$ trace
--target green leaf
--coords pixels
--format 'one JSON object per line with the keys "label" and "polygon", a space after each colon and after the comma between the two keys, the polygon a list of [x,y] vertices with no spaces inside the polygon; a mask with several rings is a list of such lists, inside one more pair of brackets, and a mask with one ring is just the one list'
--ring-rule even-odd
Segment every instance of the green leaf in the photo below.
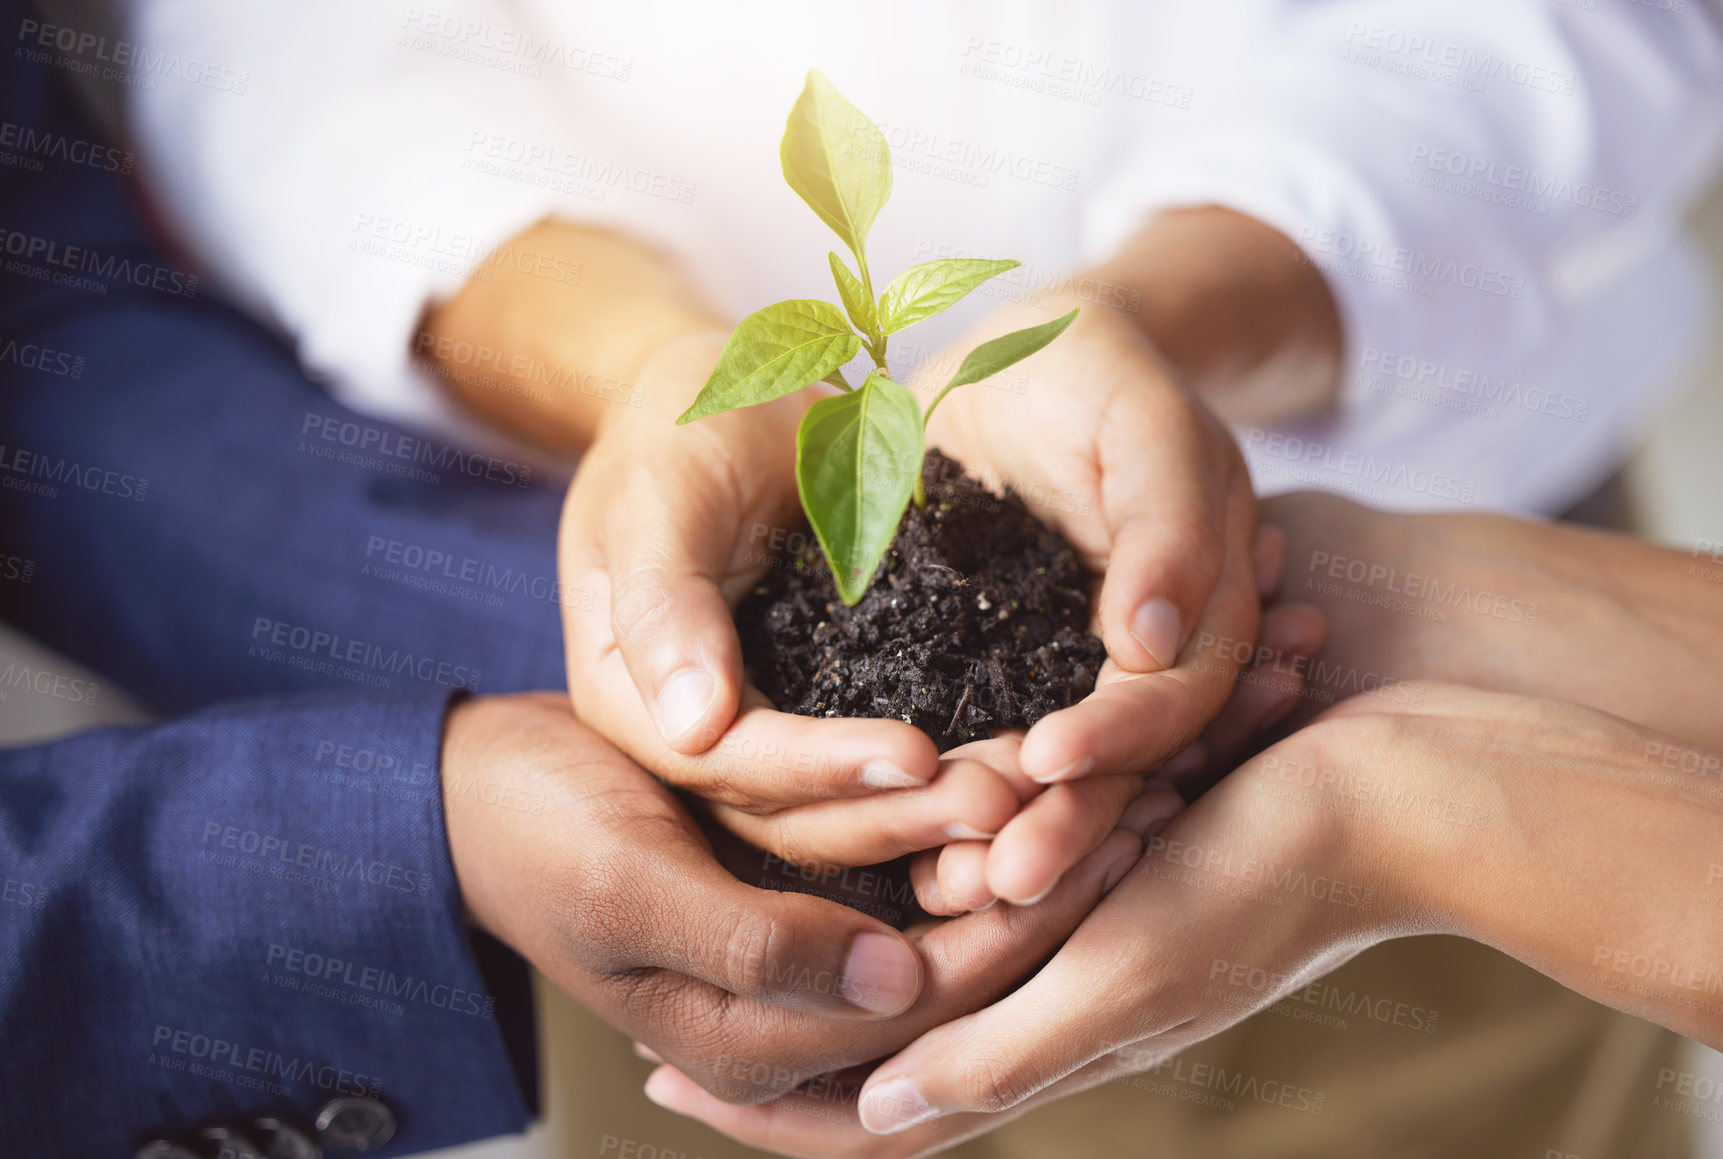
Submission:
{"label": "green leaf", "polygon": [[1078,315],[1080,309],[1074,309],[1067,314],[1050,322],[1009,333],[981,344],[967,355],[953,376],[929,405],[926,413],[929,417],[941,401],[954,388],[983,380],[1011,366],[1044,348],[1062,333]]}
{"label": "green leaf", "polygon": [[912,266],[899,275],[882,294],[879,305],[880,327],[883,334],[893,334],[913,324],[934,316],[946,309],[991,278],[1017,267],[1022,263],[1012,260],[962,259],[939,259]]}
{"label": "green leaf", "polygon": [[780,151],[783,174],[788,184],[845,243],[860,263],[864,263],[865,240],[875,218],[890,196],[892,177],[889,148],[875,123],[844,99],[821,73],[810,70],[804,88],[789,115]]}
{"label": "green leaf", "polygon": [[841,598],[849,606],[860,600],[893,539],[911,497],[922,465],[924,432],[917,399],[911,391],[874,370],[855,392],[816,401],[804,417],[797,435],[797,480],[803,506],[829,563]]}
{"label": "green leaf", "polygon": [[745,318],[729,336],[719,359],[694,403],[676,421],[681,425],[715,413],[770,401],[822,379],[851,360],[860,348],[861,340],[850,328],[838,307],[820,300],[788,300],[771,305]]}
{"label": "green leaf", "polygon": [[859,280],[835,252],[829,252],[828,257],[841,300],[850,319],[857,329],[870,336],[876,333],[874,304]]}

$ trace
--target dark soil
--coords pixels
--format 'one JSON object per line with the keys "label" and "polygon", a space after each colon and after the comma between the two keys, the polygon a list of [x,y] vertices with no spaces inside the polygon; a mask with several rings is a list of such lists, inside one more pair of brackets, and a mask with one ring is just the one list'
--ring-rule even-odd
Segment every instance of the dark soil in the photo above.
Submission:
{"label": "dark soil", "polygon": [[810,716],[889,717],[912,723],[933,738],[941,751],[990,735],[998,727],[1026,727],[1092,692],[1106,650],[1088,631],[1090,577],[1068,542],[1033,516],[1018,496],[992,494],[948,456],[929,450],[922,467],[927,507],[912,506],[863,599],[853,609],[841,603],[823,555],[808,535],[798,551],[769,559],[770,570],[735,612],[745,658],[754,683],[782,710]]}

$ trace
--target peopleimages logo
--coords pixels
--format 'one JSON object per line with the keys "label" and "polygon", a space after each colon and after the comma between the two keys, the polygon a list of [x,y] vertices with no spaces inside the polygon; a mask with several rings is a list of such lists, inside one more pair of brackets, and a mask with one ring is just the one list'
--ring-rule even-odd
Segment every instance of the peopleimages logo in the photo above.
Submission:
{"label": "peopleimages logo", "polygon": [[56,160],[129,176],[135,164],[135,154],[115,147],[101,145],[48,130],[41,130],[7,121],[0,121],[0,148],[16,151],[31,158]]}
{"label": "peopleimages logo", "polygon": [[[1589,417],[1589,400],[1537,386],[1527,387],[1519,381],[1466,369],[1457,369],[1431,359],[1393,353],[1366,345],[1362,352],[1359,365],[1365,384],[1379,391],[1378,380],[1390,384],[1389,392],[1401,397],[1416,397],[1428,402],[1431,395],[1417,393],[1423,390],[1475,400],[1492,408],[1507,406],[1583,423]],[[1485,417],[1495,417],[1499,412],[1491,408]]]}
{"label": "peopleimages logo", "polygon": [[[1476,493],[1476,483],[1439,472],[1416,467],[1390,459],[1381,459],[1355,451],[1343,450],[1315,441],[1254,428],[1246,432],[1245,451],[1278,459],[1329,475],[1335,475],[1382,487],[1388,487],[1461,503],[1472,503]],[[1320,482],[1323,475],[1308,473],[1304,476]],[[1286,473],[1270,470],[1274,475]]]}
{"label": "peopleimages logo", "polygon": [[85,362],[85,357],[29,342],[19,343],[15,339],[0,340],[0,363],[9,363],[24,368],[59,377],[82,378]]}
{"label": "peopleimages logo", "polygon": [[409,976],[404,977],[382,968],[366,966],[329,955],[271,943],[267,950],[266,965],[288,973],[371,993],[489,1019],[494,1017],[495,999],[487,994]]}
{"label": "peopleimages logo", "polygon": [[1480,92],[1482,81],[1494,79],[1535,90],[1564,96],[1573,94],[1577,84],[1576,73],[1506,57],[1490,50],[1463,43],[1435,40],[1420,32],[1407,33],[1383,26],[1352,22],[1346,37],[1342,58],[1382,66],[1384,58],[1397,58],[1411,65],[1440,72],[1430,75],[1414,73],[1424,79],[1441,80],[1464,79],[1474,82],[1464,87]]}
{"label": "peopleimages logo", "polygon": [[0,444],[0,474],[5,476],[5,485],[11,486],[14,478],[31,486],[18,488],[57,496],[57,489],[52,484],[67,485],[89,492],[140,502],[147,497],[148,481],[132,475],[63,458],[54,458],[24,448]]}
{"label": "peopleimages logo", "polygon": [[286,1082],[305,1082],[324,1090],[348,1095],[377,1097],[381,1091],[381,1081],[368,1075],[285,1055],[273,1049],[253,1046],[185,1029],[156,1024],[152,1030],[152,1053],[172,1054],[218,1066]]}
{"label": "peopleimages logo", "polygon": [[478,691],[481,673],[478,669],[395,648],[391,648],[264,616],[256,616],[251,636],[254,649],[260,644],[287,649],[312,659],[323,658],[328,662],[360,666],[397,675],[410,675],[427,683]]}
{"label": "peopleimages logo", "polygon": [[[201,87],[242,95],[247,91],[250,75],[244,72],[119,39],[112,40],[89,31],[22,18],[17,39],[26,58],[39,63],[54,63],[73,72],[154,89],[154,78],[167,77]],[[64,55],[54,62],[48,53],[56,51]]]}
{"label": "peopleimages logo", "polygon": [[[1392,285],[1401,277],[1410,289],[1447,285],[1518,300],[1525,296],[1525,278],[1473,262],[1463,262],[1401,246],[1388,247],[1373,239],[1361,238],[1342,232],[1307,226],[1300,228],[1298,242],[1313,264],[1324,270]],[[1387,278],[1371,277],[1375,271],[1394,276]]]}
{"label": "peopleimages logo", "polygon": [[137,287],[189,298],[197,296],[198,276],[152,263],[103,254],[98,251],[15,230],[0,228],[0,252],[26,263],[41,263],[41,269],[66,275],[93,275],[108,283],[125,282]]}
{"label": "peopleimages logo", "polygon": [[237,863],[239,854],[283,870],[304,870],[332,881],[351,881],[381,886],[400,893],[429,896],[431,883],[426,873],[389,862],[341,851],[210,819],[205,821],[200,844],[206,860],[217,860],[225,855],[230,863]]}
{"label": "peopleimages logo", "polygon": [[1636,218],[1640,198],[1588,182],[1559,177],[1518,165],[1503,165],[1490,159],[1456,150],[1418,143],[1413,148],[1408,164],[1415,169],[1524,196],[1535,202],[1560,202],[1612,216]]}
{"label": "peopleimages logo", "polygon": [[446,470],[495,483],[524,488],[532,483],[532,470],[530,466],[417,438],[379,426],[307,412],[302,423],[300,450],[322,451],[325,458],[334,455],[334,447],[318,448],[319,442],[352,449],[352,463],[435,483],[441,477],[417,470],[420,465]]}

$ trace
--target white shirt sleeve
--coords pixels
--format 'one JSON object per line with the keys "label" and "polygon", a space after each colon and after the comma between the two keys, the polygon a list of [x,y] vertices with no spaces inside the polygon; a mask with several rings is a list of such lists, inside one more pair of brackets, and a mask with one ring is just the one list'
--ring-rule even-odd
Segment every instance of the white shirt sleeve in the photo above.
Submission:
{"label": "white shirt sleeve", "polygon": [[[428,11],[391,4],[303,0],[289,7],[213,0],[130,0],[127,32],[143,49],[218,62],[244,77],[243,92],[220,92],[167,82],[135,92],[128,114],[168,224],[186,240],[225,288],[296,341],[302,363],[344,403],[372,414],[450,433],[472,433],[452,402],[412,364],[414,334],[427,305],[454,293],[484,260],[523,228],[571,204],[582,221],[625,225],[626,204],[575,198],[557,189],[557,167],[601,146],[532,75],[528,34],[512,26],[509,7],[493,0],[455,0]],[[540,254],[498,254],[550,278],[577,279],[580,272]],[[650,222],[626,225],[652,235]]]}
{"label": "white shirt sleeve", "polygon": [[1102,258],[1157,210],[1214,203],[1257,217],[1290,237],[1327,276],[1347,334],[1345,409],[1393,408],[1396,399],[1358,386],[1376,363],[1409,357],[1485,374],[1515,364],[1563,332],[1564,317],[1626,268],[1668,243],[1723,137],[1723,34],[1707,0],[1439,0],[1260,0],[1203,30],[1228,42],[1206,55],[1224,74],[1205,77],[1189,115],[1125,162],[1089,209],[1084,248]]}

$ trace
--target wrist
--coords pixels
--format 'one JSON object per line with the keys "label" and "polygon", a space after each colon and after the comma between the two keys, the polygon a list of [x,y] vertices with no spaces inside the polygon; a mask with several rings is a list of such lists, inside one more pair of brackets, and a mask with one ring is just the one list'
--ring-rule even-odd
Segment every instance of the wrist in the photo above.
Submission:
{"label": "wrist", "polygon": [[1324,278],[1290,239],[1254,218],[1213,206],[1166,211],[1156,216],[1114,256],[1073,284],[1107,294],[1098,304],[1112,305],[1146,334],[1188,385],[1228,421],[1268,421],[1326,409],[1338,397],[1343,340],[1338,311]]}
{"label": "wrist", "polygon": [[584,451],[604,418],[635,404],[640,368],[659,346],[682,335],[716,328],[718,323],[668,259],[617,234],[550,219],[516,234],[454,297],[427,310],[414,346],[447,391],[470,410],[514,435],[566,453]]}
{"label": "wrist", "polygon": [[1407,748],[1404,731],[1415,718],[1368,708],[1323,719],[1294,735],[1293,756],[1265,766],[1263,776],[1282,798],[1291,793],[1320,818],[1314,826],[1328,868],[1344,899],[1358,899],[1352,915],[1357,929],[1395,937],[1429,933],[1470,933],[1474,918],[1457,883],[1465,876],[1461,861],[1478,857],[1471,834],[1490,817],[1489,809],[1464,792],[1430,777],[1430,762],[1401,759]]}

